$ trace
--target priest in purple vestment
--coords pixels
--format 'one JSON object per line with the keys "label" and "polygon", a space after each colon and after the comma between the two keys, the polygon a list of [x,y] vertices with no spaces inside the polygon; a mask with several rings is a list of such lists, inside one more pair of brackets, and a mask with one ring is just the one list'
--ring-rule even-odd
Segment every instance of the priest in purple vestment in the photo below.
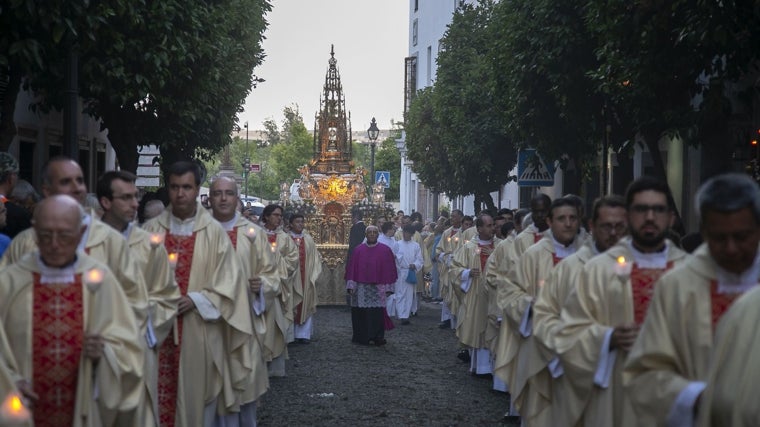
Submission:
{"label": "priest in purple vestment", "polygon": [[368,345],[373,344],[379,346],[385,344],[383,311],[386,304],[386,293],[393,293],[393,288],[397,278],[397,273],[394,255],[389,247],[378,243],[379,231],[376,226],[368,226],[365,231],[366,241],[355,248],[348,264],[345,277],[350,298],[353,331],[352,342],[361,345]]}

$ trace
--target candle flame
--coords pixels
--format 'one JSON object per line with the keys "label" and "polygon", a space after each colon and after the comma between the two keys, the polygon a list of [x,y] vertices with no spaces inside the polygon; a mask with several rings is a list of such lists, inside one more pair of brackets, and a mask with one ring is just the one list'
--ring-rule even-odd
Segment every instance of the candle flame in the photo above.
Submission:
{"label": "candle flame", "polygon": [[276,242],[272,242],[271,245],[271,251],[274,252],[276,251],[277,244]]}
{"label": "candle flame", "polygon": [[19,395],[15,393],[11,393],[4,401],[0,410],[0,421],[25,421],[31,419],[31,414],[25,406]]}
{"label": "candle flame", "polygon": [[168,258],[171,265],[176,265],[176,264],[178,260],[178,254],[176,253],[170,253],[169,255],[168,253]]}
{"label": "candle flame", "polygon": [[102,271],[96,268],[93,268],[86,273],[86,278],[88,282],[95,284],[102,282],[103,278],[104,275]]}
{"label": "candle flame", "polygon": [[163,234],[159,233],[152,233],[150,237],[150,243],[155,246],[159,245],[163,243],[164,238]]}
{"label": "candle flame", "polygon": [[626,260],[624,256],[619,256],[617,259],[617,263],[620,265],[624,265],[626,262]]}
{"label": "candle flame", "polygon": [[248,227],[245,232],[246,236],[250,238],[254,237],[255,233],[255,228],[251,226],[252,227]]}

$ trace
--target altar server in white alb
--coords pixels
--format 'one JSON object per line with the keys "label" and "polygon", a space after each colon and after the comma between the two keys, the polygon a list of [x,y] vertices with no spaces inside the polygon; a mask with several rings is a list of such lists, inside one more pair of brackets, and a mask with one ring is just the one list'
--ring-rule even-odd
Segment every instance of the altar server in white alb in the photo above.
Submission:
{"label": "altar server in white alb", "polygon": [[395,305],[395,312],[402,325],[409,325],[409,317],[412,309],[417,281],[422,280],[420,272],[423,264],[423,260],[421,248],[419,244],[411,239],[416,231],[412,224],[408,224],[403,227],[403,239],[397,242],[397,250],[395,253],[398,272],[398,278],[395,287],[395,292],[391,299]]}

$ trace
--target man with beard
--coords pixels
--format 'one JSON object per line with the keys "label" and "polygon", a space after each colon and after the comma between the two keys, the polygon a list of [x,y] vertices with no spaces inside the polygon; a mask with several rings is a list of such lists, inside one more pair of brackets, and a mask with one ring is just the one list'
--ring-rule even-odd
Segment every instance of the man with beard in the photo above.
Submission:
{"label": "man with beard", "polygon": [[385,344],[383,310],[386,306],[386,294],[393,292],[393,288],[398,277],[394,254],[388,246],[378,243],[379,231],[377,227],[372,225],[367,227],[365,233],[366,241],[356,248],[346,269],[346,287],[350,296],[350,303],[352,315],[352,342],[361,345],[373,345],[380,346]]}
{"label": "man with beard", "polygon": [[108,171],[99,178],[97,185],[97,196],[104,213],[101,220],[123,235],[126,240],[133,258],[144,278],[149,298],[149,314],[147,323],[141,332],[146,338],[139,342],[145,346],[143,350],[145,355],[144,374],[146,393],[133,420],[128,421],[126,416],[119,416],[119,425],[158,425],[158,349],[171,331],[177,312],[177,305],[180,295],[172,274],[167,253],[164,246],[151,241],[151,234],[133,224],[137,214],[138,198],[138,191],[135,184],[136,176],[128,171]]}
{"label": "man with beard", "polygon": [[[708,375],[708,367],[721,375],[709,379],[723,382],[715,389],[716,394],[717,425],[735,425],[730,418],[750,407],[734,411],[750,402],[756,415],[757,378],[743,378],[752,373],[753,358],[757,353],[746,346],[757,333],[757,323],[745,316],[729,330],[722,324],[723,335],[733,342],[727,347],[715,344],[717,359],[711,359],[711,349],[716,341],[713,332],[722,316],[743,293],[757,287],[760,270],[760,188],[750,176],[743,174],[726,174],[714,177],[703,184],[697,194],[696,204],[700,217],[700,228],[705,242],[683,266],[663,276],[655,289],[646,319],[625,366],[625,379],[627,390],[639,418],[650,425],[692,425],[697,404]],[[757,425],[757,415],[751,418],[750,425]],[[757,312],[756,303],[751,310]]]}
{"label": "man with beard", "polygon": [[624,392],[622,385],[623,364],[637,337],[657,280],[668,270],[688,259],[687,255],[665,238],[673,221],[672,198],[667,184],[654,178],[645,176],[631,182],[625,194],[630,237],[623,238],[617,244],[587,263],[576,288],[569,294],[562,311],[562,327],[557,330],[555,337],[556,349],[565,365],[584,372],[593,373],[594,387],[583,415],[585,425],[626,427],[638,423],[629,398]]}
{"label": "man with beard", "polygon": [[[605,251],[616,244],[618,240],[627,234],[627,222],[624,198],[614,195],[601,197],[594,202],[592,219],[589,224],[593,240],[585,242],[577,252],[562,260],[554,269],[539,291],[539,296],[534,306],[534,332],[536,339],[550,351],[556,355],[555,333],[561,326],[561,311],[565,301],[577,284],[580,275],[586,263],[595,256]],[[561,359],[564,374],[553,380],[552,392],[551,423],[555,426],[570,426],[583,425],[580,418],[593,385],[592,373],[586,373],[573,371],[574,366]]]}

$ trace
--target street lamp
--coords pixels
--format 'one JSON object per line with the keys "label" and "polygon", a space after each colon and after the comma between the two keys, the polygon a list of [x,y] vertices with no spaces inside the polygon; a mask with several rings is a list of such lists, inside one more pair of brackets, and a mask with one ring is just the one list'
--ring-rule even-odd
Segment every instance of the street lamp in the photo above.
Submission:
{"label": "street lamp", "polygon": [[[379,130],[377,126],[374,116],[371,121],[371,125],[367,131],[368,137],[370,141],[371,153],[371,170],[370,181],[373,185],[375,182],[375,169],[374,162],[376,143],[377,139],[379,135]],[[370,184],[369,188],[373,187]]]}
{"label": "street lamp", "polygon": [[245,190],[245,197],[248,198],[248,178],[250,170],[250,164],[249,145],[248,132],[249,126],[247,120],[244,125],[246,132],[246,155],[244,168]]}

